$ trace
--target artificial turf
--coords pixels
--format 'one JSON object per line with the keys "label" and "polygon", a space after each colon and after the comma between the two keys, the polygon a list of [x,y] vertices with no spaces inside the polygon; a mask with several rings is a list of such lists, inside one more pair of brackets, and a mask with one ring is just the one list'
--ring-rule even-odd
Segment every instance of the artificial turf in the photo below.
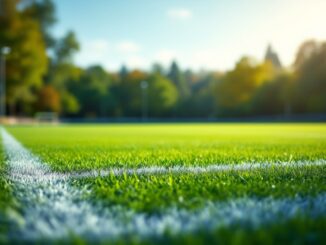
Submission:
{"label": "artificial turf", "polygon": [[[148,124],[144,125],[126,124],[124,125],[73,125],[29,127],[9,127],[8,131],[12,134],[29,149],[55,170],[63,172],[98,169],[112,167],[173,166],[183,165],[188,166],[198,165],[203,166],[211,164],[239,164],[243,162],[267,162],[271,164],[283,161],[295,163],[297,161],[314,161],[326,158],[326,124]],[[291,168],[278,168],[249,170],[240,172],[236,171],[203,174],[189,173],[154,175],[132,175],[112,176],[74,180],[73,185],[84,186],[92,190],[92,198],[101,198],[110,205],[120,204],[140,211],[156,211],[162,208],[174,205],[190,208],[195,207],[208,200],[212,201],[251,196],[266,197],[266,196],[283,197],[298,195],[313,195],[326,191],[326,167],[322,165]]]}
{"label": "artificial turf", "polygon": [[[235,164],[260,162],[272,164],[280,162],[291,162],[294,166],[296,162],[326,160],[326,124],[288,124],[159,124],[91,125],[27,126],[6,127],[8,131],[28,149],[38,156],[55,171],[65,172],[108,168],[113,167],[129,167],[133,168],[151,166],[206,166],[212,164]],[[312,196],[326,193],[326,165],[318,166],[289,167],[207,173],[171,173],[155,175],[132,175],[124,174],[117,176],[111,175],[103,177],[70,180],[71,185],[88,190],[84,198],[96,204],[99,202],[107,208],[118,206],[149,214],[158,213],[172,207],[194,210],[201,208],[206,202],[217,202],[242,198],[259,198],[272,197],[276,199]],[[326,214],[317,220],[299,216],[286,222],[266,226],[253,230],[243,226],[217,230],[212,232],[198,231],[198,233],[170,237],[167,233],[164,239],[154,240],[130,240],[131,243],[158,242],[203,244],[208,242],[245,243],[314,243],[318,244],[325,240],[322,230],[326,222]],[[120,242],[127,242],[123,237]]]}
{"label": "artificial turf", "polygon": [[315,195],[326,192],[326,166],[308,166],[310,167],[290,168],[280,168],[238,172],[234,171],[218,173],[190,174],[167,174],[155,176],[149,175],[113,176],[83,179],[74,181],[74,185],[81,187],[86,185],[89,190],[90,199],[96,199],[100,198],[108,207],[117,205],[121,205],[137,211],[154,213],[172,206],[181,208],[194,209],[199,208],[209,201],[222,201],[240,198],[254,197],[261,198],[265,197],[284,198],[291,198],[297,196],[306,196]]}
{"label": "artificial turf", "polygon": [[51,165],[54,170],[64,172],[76,170],[89,170],[113,167],[165,166],[186,165],[235,164],[245,162],[267,162],[311,160],[325,159],[326,149],[326,124],[292,124],[287,124],[153,124],[137,125],[133,124],[117,125],[74,125],[29,127],[7,127],[8,131],[45,162]]}

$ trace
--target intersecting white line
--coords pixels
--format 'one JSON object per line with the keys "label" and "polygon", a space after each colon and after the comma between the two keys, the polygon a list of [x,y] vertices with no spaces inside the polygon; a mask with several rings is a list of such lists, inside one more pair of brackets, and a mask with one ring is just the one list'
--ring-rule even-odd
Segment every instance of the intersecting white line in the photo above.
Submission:
{"label": "intersecting white line", "polygon": [[[227,227],[235,224],[256,227],[266,224],[288,220],[300,213],[312,218],[322,215],[326,216],[326,192],[314,197],[300,197],[280,199],[268,198],[244,198],[219,202],[213,202],[207,201],[200,209],[194,210],[182,209],[174,206],[166,209],[157,214],[151,214],[139,212],[120,206],[105,207],[99,202],[90,202],[82,198],[86,191],[69,185],[69,177],[87,177],[99,175],[81,174],[60,174],[52,172],[49,166],[43,163],[5,130],[1,128],[1,133],[8,166],[10,170],[8,176],[14,184],[14,194],[23,206],[23,223],[12,233],[13,239],[32,241],[43,239],[56,239],[61,238],[68,239],[70,234],[75,234],[89,240],[113,240],[122,239],[126,236],[135,236],[143,239],[153,237],[162,237],[168,229],[173,235],[195,232],[201,230],[208,232],[223,227]],[[172,172],[198,172],[227,171],[231,168],[217,166],[198,167],[152,168],[145,168],[130,170],[123,169],[109,170],[102,175],[112,174],[112,170],[116,175],[126,172],[130,174],[151,174]],[[242,170],[246,170],[255,166],[260,167],[265,165],[251,165],[236,165],[231,169]],[[322,165],[326,162],[322,160],[313,165]],[[309,162],[302,162],[299,166],[306,166]]]}

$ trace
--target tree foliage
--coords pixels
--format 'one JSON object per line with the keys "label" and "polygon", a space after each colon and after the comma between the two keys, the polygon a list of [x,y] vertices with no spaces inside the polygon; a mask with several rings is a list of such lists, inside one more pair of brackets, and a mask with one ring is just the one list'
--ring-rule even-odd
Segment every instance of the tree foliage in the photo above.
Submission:
{"label": "tree foliage", "polygon": [[217,102],[220,109],[224,110],[228,110],[231,112],[240,113],[239,111],[246,112],[250,101],[254,94],[261,85],[265,82],[273,78],[271,63],[267,62],[261,64],[257,64],[254,60],[247,57],[244,57],[237,63],[234,69],[226,73],[221,82],[217,84],[216,90],[217,92]]}
{"label": "tree foliage", "polygon": [[0,47],[4,47],[7,46],[11,48],[11,52],[6,57],[6,62],[7,94],[6,98],[12,113],[14,113],[17,109],[30,111],[29,105],[34,102],[35,98],[33,91],[41,86],[43,82],[43,77],[47,71],[47,65],[48,61],[45,44],[42,36],[39,23],[23,11],[17,11],[17,1],[7,0],[2,0],[2,5],[5,9],[4,13],[0,16],[0,29],[1,37],[0,42]]}
{"label": "tree foliage", "polygon": [[296,112],[326,113],[326,42],[319,43],[315,41],[307,41],[301,45],[297,54],[295,65],[295,73],[296,77],[295,81],[296,89]]}
{"label": "tree foliage", "polygon": [[178,99],[178,94],[176,86],[168,79],[164,77],[158,73],[154,73],[148,78],[149,88],[148,86],[149,100],[149,115],[155,117],[161,117],[166,115],[170,113],[173,107],[176,103]]}
{"label": "tree foliage", "polygon": [[169,70],[168,78],[174,83],[177,88],[179,92],[180,98],[181,101],[187,99],[190,95],[190,90],[185,79],[184,75],[180,69],[176,61],[173,61],[171,65],[170,72]]}
{"label": "tree foliage", "polygon": [[85,72],[83,72],[79,80],[75,84],[75,86],[73,90],[81,106],[81,113],[89,117],[105,117],[109,106],[109,102],[108,97],[111,80],[108,74],[102,67],[98,66],[89,67]]}
{"label": "tree foliage", "polygon": [[[7,105],[10,109],[10,115],[20,114],[32,116],[36,111],[54,111],[65,117],[141,117],[144,100],[148,105],[148,113],[150,117],[186,117],[190,118],[199,117],[272,115],[299,113],[326,113],[326,42],[306,41],[299,48],[292,68],[282,67],[279,57],[270,45],[266,50],[265,61],[259,62],[245,56],[237,62],[234,68],[224,73],[213,71],[202,71],[182,70],[175,60],[167,69],[159,64],[155,63],[150,71],[130,70],[124,65],[119,72],[109,72],[99,65],[94,65],[84,68],[78,67],[74,62],[74,55],[81,49],[74,31],[69,31],[61,37],[55,37],[50,31],[57,21],[54,0],[0,0],[0,48],[8,46],[12,50],[6,57]],[[148,87],[144,90],[140,86],[142,81],[147,81]]]}
{"label": "tree foliage", "polygon": [[52,27],[56,22],[57,20],[55,14],[55,7],[54,3],[50,0],[32,1],[27,1],[25,0],[26,4],[27,4],[25,10],[24,8],[24,13],[28,15],[32,18],[33,18],[39,23],[41,31],[46,47],[50,48],[54,46],[56,41],[54,37],[52,35],[50,31]]}
{"label": "tree foliage", "polygon": [[39,111],[47,111],[60,112],[61,108],[60,100],[60,96],[58,92],[50,85],[46,85],[41,88],[38,93],[38,98],[37,102],[36,107]]}

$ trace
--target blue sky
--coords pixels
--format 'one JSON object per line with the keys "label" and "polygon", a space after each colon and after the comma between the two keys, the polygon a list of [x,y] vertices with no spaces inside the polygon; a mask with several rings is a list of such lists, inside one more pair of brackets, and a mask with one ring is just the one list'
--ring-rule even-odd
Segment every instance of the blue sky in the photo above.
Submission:
{"label": "blue sky", "polygon": [[244,55],[250,55],[259,59],[263,58],[267,44],[271,43],[285,65],[291,65],[298,47],[304,40],[313,38],[319,40],[326,40],[326,0],[320,0],[224,0],[112,0],[77,0],[54,0],[57,8],[58,23],[54,29],[55,35],[60,36],[70,29],[74,30],[81,45],[81,50],[75,57],[76,63],[82,66],[87,66],[93,64],[100,64],[109,70],[117,70],[123,63],[132,68],[150,69],[152,63],[159,62],[166,66],[170,63],[172,59],[176,59],[182,68],[224,70],[232,68],[237,60]]}

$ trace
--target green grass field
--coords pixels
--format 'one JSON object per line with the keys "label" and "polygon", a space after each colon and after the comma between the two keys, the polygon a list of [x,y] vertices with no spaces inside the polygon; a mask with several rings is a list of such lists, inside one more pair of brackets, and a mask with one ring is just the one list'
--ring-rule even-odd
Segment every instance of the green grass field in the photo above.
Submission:
{"label": "green grass field", "polygon": [[[147,124],[143,125],[127,124],[125,125],[72,125],[50,126],[24,126],[6,127],[6,130],[42,161],[50,166],[53,171],[63,173],[71,173],[96,169],[125,168],[189,166],[232,165],[248,163],[267,163],[272,165],[282,162],[290,163],[292,167],[274,167],[268,168],[199,173],[194,172],[154,174],[127,174],[92,177],[67,180],[73,188],[86,190],[81,198],[96,205],[100,204],[107,210],[117,207],[130,211],[147,215],[162,215],[171,208],[195,213],[204,208],[209,203],[230,203],[234,200],[264,200],[268,197],[277,200],[317,197],[324,194],[322,201],[326,203],[325,197],[326,189],[326,164],[298,166],[294,165],[303,161],[307,163],[326,160],[326,124]],[[231,225],[208,230],[201,226],[196,232],[175,234],[166,231],[164,237],[146,238],[135,235],[120,238],[114,242],[152,243],[165,242],[178,243],[182,242],[200,244],[211,242],[237,243],[291,243],[302,244],[306,243],[319,244],[325,241],[326,212],[317,217],[301,214],[295,215],[290,219],[253,226],[235,223]],[[0,193],[2,210],[11,205],[10,199],[15,198],[14,183],[6,181],[6,167],[2,152],[1,176],[0,185],[5,192]]]}
{"label": "green grass field", "polygon": [[322,124],[180,124],[162,125],[158,124],[140,125],[130,125],[98,125],[47,127],[16,127],[8,128],[9,132],[19,139],[22,143],[58,171],[83,170],[97,169],[105,167],[110,167],[162,165],[166,166],[185,165],[232,164],[244,162],[251,162],[311,160],[321,159],[325,158],[326,140],[326,126]]}

